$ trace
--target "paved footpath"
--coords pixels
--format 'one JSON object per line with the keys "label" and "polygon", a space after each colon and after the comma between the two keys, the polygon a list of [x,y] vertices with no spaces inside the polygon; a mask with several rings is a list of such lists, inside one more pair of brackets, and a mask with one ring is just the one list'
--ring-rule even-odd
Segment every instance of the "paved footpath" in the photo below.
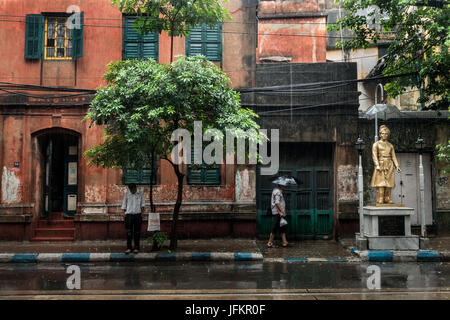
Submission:
{"label": "paved footpath", "polygon": [[168,248],[168,240],[158,252],[152,252],[150,244],[143,240],[140,254],[124,254],[125,240],[97,241],[49,242],[18,242],[4,241],[0,242],[0,262],[26,263],[43,262],[57,262],[154,261],[254,261],[291,262],[358,262],[362,261],[387,262],[435,262],[450,261],[450,237],[440,237],[438,238],[430,238],[430,249],[415,251],[357,251],[354,246],[354,239],[348,238],[337,241],[331,240],[310,240],[292,241],[287,248],[283,248],[277,241],[274,248],[267,248],[265,240],[241,239],[219,239],[179,240],[176,252],[171,252]]}

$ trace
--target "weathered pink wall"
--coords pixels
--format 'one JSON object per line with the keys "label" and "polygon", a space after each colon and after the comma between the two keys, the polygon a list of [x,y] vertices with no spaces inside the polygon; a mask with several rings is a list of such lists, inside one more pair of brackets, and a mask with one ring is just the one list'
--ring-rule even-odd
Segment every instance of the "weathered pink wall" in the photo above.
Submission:
{"label": "weathered pink wall", "polygon": [[[102,77],[106,70],[106,66],[109,62],[118,60],[122,58],[122,16],[118,9],[111,6],[109,0],[58,0],[46,1],[0,0],[0,11],[4,19],[12,22],[1,21],[0,42],[3,57],[9,63],[2,63],[0,70],[0,80],[9,82],[51,86],[64,85],[80,88],[93,89],[97,88],[102,81]],[[25,14],[39,14],[45,12],[65,12],[70,5],[77,5],[84,14],[85,18],[84,37],[84,46],[83,57],[76,61],[52,61],[30,60],[24,59],[25,41]],[[41,74],[41,62],[42,64],[42,77]]]}
{"label": "weathered pink wall", "polygon": [[258,26],[258,36],[257,61],[259,63],[263,57],[278,56],[291,58],[290,63],[301,63],[322,62],[326,61],[326,17],[306,17],[304,18],[274,19],[260,19]]}
{"label": "weathered pink wall", "polygon": [[288,58],[283,62],[297,63],[326,62],[326,16],[321,13],[325,7],[325,0],[297,0],[295,1],[261,1],[258,6],[258,44],[256,56],[257,63],[262,62],[261,58],[268,57],[284,57]]}

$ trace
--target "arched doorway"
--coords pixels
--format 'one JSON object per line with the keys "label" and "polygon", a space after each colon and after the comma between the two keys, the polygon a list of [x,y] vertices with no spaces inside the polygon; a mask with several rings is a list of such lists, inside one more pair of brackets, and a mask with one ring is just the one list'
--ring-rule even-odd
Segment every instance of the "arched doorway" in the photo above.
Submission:
{"label": "arched doorway", "polygon": [[38,180],[41,185],[40,199],[36,199],[40,204],[39,217],[42,218],[52,219],[52,216],[60,216],[66,218],[73,218],[76,212],[78,197],[78,174],[79,152],[79,139],[80,135],[74,131],[62,128],[50,128],[52,129],[43,130],[35,134],[37,141],[39,157],[40,172],[41,176]]}

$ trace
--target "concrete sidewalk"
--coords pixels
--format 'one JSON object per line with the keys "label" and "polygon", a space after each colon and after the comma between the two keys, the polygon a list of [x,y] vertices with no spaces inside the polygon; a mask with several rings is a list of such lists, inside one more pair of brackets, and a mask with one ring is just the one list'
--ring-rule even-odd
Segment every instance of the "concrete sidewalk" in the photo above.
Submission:
{"label": "concrete sidewalk", "polygon": [[430,249],[411,252],[392,252],[388,251],[372,252],[356,252],[354,238],[348,238],[337,241],[331,240],[303,240],[291,241],[287,248],[283,248],[277,240],[273,249],[266,247],[267,240],[241,239],[226,238],[216,239],[179,240],[176,252],[170,252],[169,247],[169,241],[165,242],[160,251],[151,252],[152,246],[143,238],[141,242],[141,250],[139,254],[124,254],[126,240],[86,241],[58,242],[25,242],[0,242],[0,262],[71,262],[116,261],[177,261],[181,260],[204,261],[268,261],[287,262],[291,261],[310,262],[347,262],[370,261],[449,261],[450,243],[450,237],[430,238]]}

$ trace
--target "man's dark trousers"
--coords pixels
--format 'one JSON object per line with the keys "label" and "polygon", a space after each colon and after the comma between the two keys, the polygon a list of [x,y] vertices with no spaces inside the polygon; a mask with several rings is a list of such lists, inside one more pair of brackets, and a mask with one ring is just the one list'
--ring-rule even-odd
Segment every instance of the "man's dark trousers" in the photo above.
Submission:
{"label": "man's dark trousers", "polygon": [[140,234],[142,222],[142,214],[126,214],[125,217],[125,222],[127,241],[127,249],[133,250],[132,249],[132,239],[134,238],[135,249],[140,251]]}

